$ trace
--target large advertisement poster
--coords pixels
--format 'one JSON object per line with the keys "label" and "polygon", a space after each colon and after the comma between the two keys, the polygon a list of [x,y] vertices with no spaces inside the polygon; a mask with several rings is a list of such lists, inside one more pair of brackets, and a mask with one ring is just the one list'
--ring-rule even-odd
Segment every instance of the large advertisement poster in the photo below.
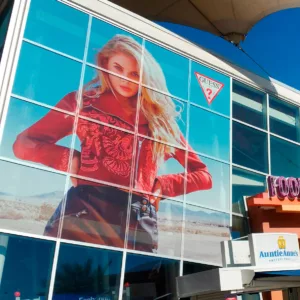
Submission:
{"label": "large advertisement poster", "polygon": [[229,78],[173,52],[133,34],[52,0],[45,3],[38,0],[32,0],[11,98],[4,126],[0,152],[2,169],[7,170],[0,181],[1,228],[76,241],[129,249],[221,264],[220,241],[229,238],[230,202],[229,162],[230,86]]}

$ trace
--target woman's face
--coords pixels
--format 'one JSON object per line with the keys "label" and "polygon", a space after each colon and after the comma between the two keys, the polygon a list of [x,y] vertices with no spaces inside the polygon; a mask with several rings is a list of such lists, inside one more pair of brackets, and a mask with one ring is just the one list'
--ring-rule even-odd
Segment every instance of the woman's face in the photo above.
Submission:
{"label": "woman's face", "polygon": [[[135,81],[139,81],[139,67],[137,62],[134,57],[123,53],[118,53],[109,58],[107,67],[109,71],[111,71],[119,75],[130,79]],[[137,94],[138,90],[138,84],[131,82],[119,77],[109,74],[109,78],[112,86],[114,90],[122,96],[128,98],[133,96]]]}

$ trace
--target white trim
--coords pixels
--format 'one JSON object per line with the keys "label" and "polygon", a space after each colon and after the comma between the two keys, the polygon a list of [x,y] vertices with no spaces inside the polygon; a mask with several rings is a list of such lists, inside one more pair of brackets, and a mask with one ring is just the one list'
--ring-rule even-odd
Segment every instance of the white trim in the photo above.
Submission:
{"label": "white trim", "polygon": [[57,239],[52,237],[44,236],[36,234],[21,232],[13,230],[6,229],[0,228],[0,233],[9,234],[17,236],[32,238],[40,240],[46,240],[54,242],[58,241],[57,240]]}
{"label": "white trim", "polygon": [[0,69],[0,75],[3,76],[2,83],[0,90],[0,117],[1,121],[0,126],[0,144],[1,144],[3,133],[5,121],[6,119],[10,96],[12,89],[16,71],[22,44],[22,39],[24,32],[30,4],[30,0],[15,0],[10,22],[8,35],[5,43],[3,56],[2,60],[6,59],[6,65],[3,64],[3,70]]}
{"label": "white trim", "polygon": [[24,42],[31,45],[41,48],[50,52],[53,53],[57,54],[66,58],[68,58],[79,63],[82,63],[83,61],[75,57],[59,51],[54,49],[54,48],[49,47],[39,43],[26,38],[23,38],[23,42]]}
{"label": "white trim", "polygon": [[267,127],[267,151],[268,169],[268,174],[271,175],[271,148],[270,141],[271,143],[270,132],[270,115],[269,98],[269,94],[266,94],[266,109]]}
{"label": "white trim", "polygon": [[122,257],[122,261],[120,275],[121,275],[120,278],[119,292],[118,299],[122,300],[123,298],[123,294],[124,282],[126,267],[127,255],[127,251],[125,250],[124,249]]}
{"label": "white trim", "polygon": [[[232,163],[233,135],[233,122],[232,118],[233,106],[233,80],[231,76],[230,79],[230,111],[229,138],[229,164],[230,162],[229,169],[229,194],[229,203],[230,223],[230,228],[231,228],[233,223],[232,218],[232,206],[233,208],[232,199],[233,191],[232,168]],[[230,240],[231,238],[231,233],[230,235]]]}

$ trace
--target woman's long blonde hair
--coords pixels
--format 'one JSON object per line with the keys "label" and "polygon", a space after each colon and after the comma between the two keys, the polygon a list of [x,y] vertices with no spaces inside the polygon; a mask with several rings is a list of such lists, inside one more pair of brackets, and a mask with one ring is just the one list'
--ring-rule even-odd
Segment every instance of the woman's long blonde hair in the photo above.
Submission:
{"label": "woman's long blonde hair", "polygon": [[[147,120],[151,138],[173,145],[183,145],[180,137],[181,133],[177,121],[181,114],[181,108],[176,111],[176,106],[172,100],[171,97],[147,88],[143,86],[141,90],[140,105],[140,110]],[[96,59],[97,67],[105,68],[110,57],[120,52],[134,57],[137,62],[140,70],[141,68],[141,59],[143,54],[143,63],[142,80],[143,84],[161,91],[168,92],[165,76],[160,66],[150,53],[145,49],[136,41],[132,37],[124,35],[116,35],[109,41],[105,45],[97,54]],[[84,88],[83,96],[94,97],[112,89],[107,72],[99,71],[94,79],[89,82]],[[164,154],[174,152],[173,147],[162,143],[155,143],[153,149],[153,159],[158,159],[163,158]],[[95,92],[91,96],[90,89]]]}

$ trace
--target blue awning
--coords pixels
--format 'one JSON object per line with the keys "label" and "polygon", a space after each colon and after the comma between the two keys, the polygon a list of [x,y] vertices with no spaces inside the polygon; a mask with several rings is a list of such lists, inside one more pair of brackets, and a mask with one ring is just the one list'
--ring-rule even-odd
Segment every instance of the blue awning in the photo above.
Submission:
{"label": "blue awning", "polygon": [[279,271],[264,272],[260,272],[256,273],[256,277],[261,277],[273,275],[274,276],[300,276],[300,270],[283,270]]}

